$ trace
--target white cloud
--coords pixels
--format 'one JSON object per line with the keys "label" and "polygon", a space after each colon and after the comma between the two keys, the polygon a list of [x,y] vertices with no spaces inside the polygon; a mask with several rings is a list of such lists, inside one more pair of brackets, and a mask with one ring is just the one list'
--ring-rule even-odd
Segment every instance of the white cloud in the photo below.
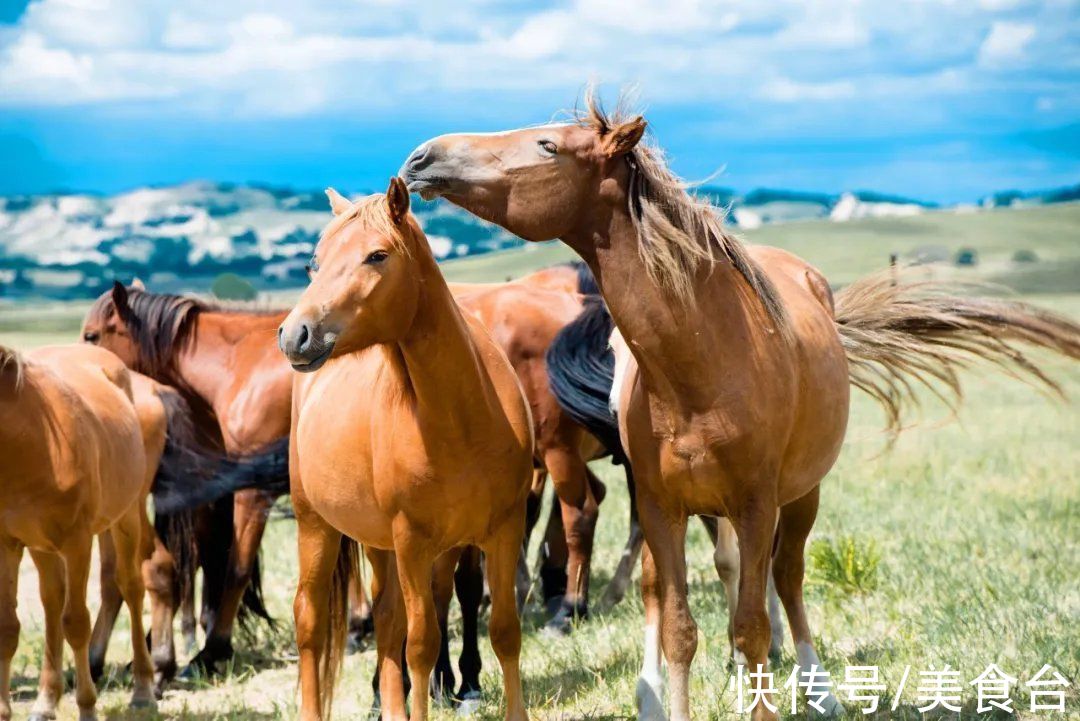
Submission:
{"label": "white cloud", "polygon": [[900,87],[913,99],[962,92],[966,86],[992,91],[1000,68],[1035,55],[1045,64],[1067,55],[1075,14],[1051,0],[1022,23],[1015,19],[1020,10],[1007,0],[983,0],[983,7],[973,3],[895,3],[890,0],[678,0],[663,5],[642,0],[573,0],[557,9],[537,10],[482,1],[447,6],[434,0],[403,4],[386,0],[323,0],[317,5],[276,0],[39,0],[0,39],[0,106],[170,103],[186,112],[219,117],[410,111],[439,99],[525,97],[559,93],[568,103],[584,81],[595,78],[611,84],[639,83],[645,97],[658,102],[728,102],[737,97],[790,105],[806,102],[852,103]]}
{"label": "white cloud", "polygon": [[1029,23],[1020,23],[1008,21],[995,21],[979,50],[979,63],[986,65],[996,65],[1007,61],[1020,59],[1024,56],[1026,47],[1036,35],[1036,27]]}

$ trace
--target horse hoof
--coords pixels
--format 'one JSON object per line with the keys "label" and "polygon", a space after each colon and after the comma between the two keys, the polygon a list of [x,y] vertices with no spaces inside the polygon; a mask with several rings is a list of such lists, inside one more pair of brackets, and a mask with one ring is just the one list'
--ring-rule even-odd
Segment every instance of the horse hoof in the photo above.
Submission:
{"label": "horse hoof", "polygon": [[572,631],[572,621],[567,617],[556,616],[547,622],[542,629],[542,634],[549,638],[563,638],[569,636]]}
{"label": "horse hoof", "polygon": [[149,696],[145,696],[133,697],[128,707],[133,710],[156,710],[157,706],[155,698],[151,695]]}
{"label": "horse hoof", "polygon": [[456,715],[460,717],[464,717],[471,716],[477,712],[482,704],[482,695],[480,691],[469,691],[463,695],[458,704]]}
{"label": "horse hoof", "polygon": [[845,708],[841,702],[832,694],[827,694],[818,704],[825,710],[821,711],[810,705],[808,709],[814,717],[821,718],[838,718],[844,714]]}
{"label": "horse hoof", "polygon": [[635,694],[635,700],[638,711],[637,721],[668,721],[663,707],[662,692],[658,684],[651,684],[643,678],[638,678]]}

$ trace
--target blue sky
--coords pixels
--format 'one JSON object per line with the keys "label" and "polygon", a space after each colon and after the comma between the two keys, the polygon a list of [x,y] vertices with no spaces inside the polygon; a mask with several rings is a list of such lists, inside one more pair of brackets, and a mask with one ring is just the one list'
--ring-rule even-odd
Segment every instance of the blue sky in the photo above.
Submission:
{"label": "blue sky", "polygon": [[38,192],[60,188],[106,192],[196,178],[358,189],[381,187],[414,145],[435,134],[462,130],[494,130],[546,121],[575,102],[586,82],[601,82],[609,97],[633,83],[657,141],[666,148],[677,171],[693,180],[723,170],[712,182],[744,190],[762,186],[824,191],[871,189],[944,202],[968,201],[1000,188],[1036,189],[1080,182],[1080,4],[1073,0],[926,0],[665,2],[582,0],[574,2],[400,2],[393,0],[192,0],[0,0],[0,193]]}

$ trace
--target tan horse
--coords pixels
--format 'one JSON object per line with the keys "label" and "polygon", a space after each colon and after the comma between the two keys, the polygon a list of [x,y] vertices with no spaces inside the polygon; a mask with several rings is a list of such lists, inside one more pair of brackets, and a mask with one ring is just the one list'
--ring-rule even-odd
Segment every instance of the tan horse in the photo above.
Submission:
{"label": "tan horse", "polygon": [[[328,714],[335,672],[343,651],[349,556],[339,550],[348,538],[396,554],[390,578],[382,580],[375,606],[384,717],[405,719],[400,672],[401,624],[389,620],[407,617],[406,653],[413,690],[412,719],[427,718],[429,677],[439,649],[439,633],[432,591],[432,569],[439,554],[459,546],[476,545],[485,551],[492,600],[489,636],[503,669],[507,719],[526,719],[519,668],[520,632],[513,579],[521,544],[532,457],[532,421],[512,367],[481,324],[458,311],[421,230],[409,213],[409,196],[402,181],[394,178],[384,197],[372,196],[354,204],[331,195],[336,216],[324,232],[312,261],[312,282],[280,328],[280,346],[296,370],[317,372],[295,380],[290,454],[291,491],[299,530],[299,580],[294,607],[300,662],[301,719],[319,719]],[[380,619],[380,607],[393,603],[398,581],[405,606]]]}
{"label": "tan horse", "polygon": [[86,595],[93,535],[109,531],[116,546],[118,585],[130,612],[135,687],[131,707],[153,707],[152,668],[142,626],[144,588],[140,572],[146,466],[143,438],[133,402],[130,375],[120,360],[107,351],[82,345],[41,348],[22,356],[0,347],[0,452],[5,460],[0,469],[0,621],[0,720],[9,721],[11,661],[18,642],[19,624],[16,614],[18,568],[24,547],[29,549],[38,570],[41,598],[45,614],[45,644],[38,696],[33,708],[32,719],[53,719],[63,690],[62,645],[65,637],[75,656],[76,696],[81,721],[95,719],[96,692],[90,673],[88,650],[91,630]]}
{"label": "tan horse", "polygon": [[[689,719],[689,667],[697,647],[697,629],[688,609],[684,543],[688,514],[726,516],[736,530],[740,555],[733,645],[741,665],[766,669],[770,634],[765,598],[770,556],[777,590],[786,610],[801,669],[822,668],[813,644],[803,602],[804,546],[817,514],[820,483],[837,458],[845,435],[851,383],[868,390],[884,404],[893,422],[915,383],[942,381],[957,390],[956,369],[983,357],[1041,380],[1045,376],[1010,344],[1020,340],[1080,358],[1080,328],[1073,322],[1013,303],[954,297],[936,287],[872,278],[857,284],[834,301],[821,273],[788,252],[766,247],[748,249],[722,227],[718,211],[688,195],[655,150],[639,144],[647,125],[642,117],[609,117],[592,100],[580,121],[485,135],[445,135],[419,146],[400,171],[411,189],[427,197],[438,195],[531,241],[561,238],[589,264],[633,357],[626,371],[619,404],[621,429],[637,482],[637,502],[648,549],[642,560],[647,633],[646,668],[638,687],[639,714],[647,718],[663,718],[659,647],[669,663],[671,717]],[[843,708],[830,694],[818,705],[834,714]],[[754,718],[776,717],[759,703]]]}

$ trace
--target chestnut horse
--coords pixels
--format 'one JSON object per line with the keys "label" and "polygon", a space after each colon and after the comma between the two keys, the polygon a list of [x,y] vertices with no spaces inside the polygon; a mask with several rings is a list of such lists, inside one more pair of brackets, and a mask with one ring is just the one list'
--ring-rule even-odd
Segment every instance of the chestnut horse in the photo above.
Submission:
{"label": "chestnut horse", "polygon": [[[192,662],[192,667],[212,673],[220,662],[232,657],[231,636],[242,604],[256,615],[270,621],[260,594],[258,552],[270,506],[287,485],[286,453],[292,372],[274,348],[274,339],[282,314],[222,308],[192,298],[150,293],[138,286],[129,289],[118,283],[94,304],[83,323],[83,339],[115,352],[130,368],[177,389],[192,408],[201,436],[221,444],[227,457],[248,459],[248,464],[280,469],[280,479],[263,478],[261,485],[272,490],[250,489],[236,492],[232,518],[215,511],[209,532],[231,531],[231,539],[205,540],[199,558],[204,570],[203,623],[206,633],[205,645]],[[190,484],[190,490],[205,494],[207,501],[230,490],[207,483]]]}
{"label": "chestnut horse", "polygon": [[[662,718],[659,648],[668,661],[671,716],[679,721],[689,718],[689,668],[697,646],[697,630],[688,608],[684,543],[688,515],[726,516],[738,536],[739,570],[733,645],[740,665],[766,669],[771,632],[765,602],[769,564],[788,617],[804,679],[821,663],[814,649],[803,601],[804,546],[817,514],[820,484],[839,454],[846,430],[851,383],[883,402],[893,425],[915,382],[941,382],[958,391],[956,371],[969,360],[988,359],[1039,380],[1050,381],[1013,346],[1017,340],[1080,358],[1080,327],[1070,321],[1015,303],[952,296],[934,284],[911,284],[884,276],[859,282],[834,301],[821,273],[790,253],[768,247],[747,248],[721,226],[719,211],[689,196],[655,149],[639,143],[647,126],[642,116],[609,116],[590,98],[587,111],[576,121],[484,135],[449,134],[421,144],[400,170],[409,187],[427,197],[440,196],[530,241],[561,238],[592,268],[612,315],[632,351],[619,396],[620,428],[634,468],[638,508],[646,542],[642,589],[646,612],[646,665],[638,686],[638,708],[642,718]],[[827,712],[838,713],[843,707],[829,694],[816,703]],[[775,713],[759,702],[754,718],[775,718]]]}
{"label": "chestnut horse", "polygon": [[[152,668],[142,626],[144,588],[140,570],[148,454],[133,400],[130,373],[112,353],[83,345],[44,347],[22,355],[0,346],[0,452],[5,460],[0,470],[0,493],[5,501],[0,516],[0,719],[11,720],[10,691],[11,664],[20,629],[16,613],[18,569],[24,547],[29,549],[38,571],[41,599],[45,614],[45,650],[32,719],[53,719],[64,687],[62,641],[67,641],[75,657],[75,693],[81,721],[95,719],[96,692],[89,667],[90,616],[85,603],[93,535],[109,532],[115,545],[119,588],[131,616],[134,687],[132,708],[153,708]],[[163,443],[163,427],[155,422],[154,437],[145,440],[159,454]]]}
{"label": "chestnut horse", "polygon": [[507,719],[526,719],[519,668],[520,636],[514,585],[532,464],[532,422],[517,377],[502,351],[479,322],[459,312],[423,233],[409,212],[409,194],[401,180],[393,178],[386,193],[341,207],[322,235],[312,260],[312,282],[280,328],[280,347],[295,369],[311,374],[295,380],[290,455],[291,492],[299,531],[299,578],[294,607],[300,661],[301,719],[320,719],[328,715],[335,673],[344,647],[347,582],[356,542],[393,552],[396,562],[374,567],[379,593],[374,599],[384,717],[406,719],[400,672],[401,630],[407,631],[406,655],[413,688],[412,719],[427,719],[429,678],[439,650],[439,633],[432,587],[433,567],[441,553],[468,544],[485,551],[492,601],[489,636],[503,669]]}

